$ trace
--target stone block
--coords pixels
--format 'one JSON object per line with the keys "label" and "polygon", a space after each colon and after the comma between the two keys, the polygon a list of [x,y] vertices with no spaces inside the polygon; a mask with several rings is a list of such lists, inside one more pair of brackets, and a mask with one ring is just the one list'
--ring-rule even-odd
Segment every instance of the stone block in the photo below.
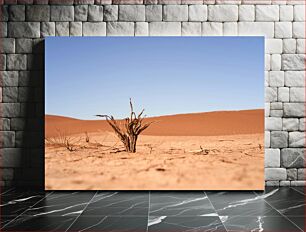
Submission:
{"label": "stone block", "polygon": [[0,71],[1,80],[0,81],[0,86],[5,87],[19,86],[18,85],[18,71]]}
{"label": "stone block", "polygon": [[40,36],[40,23],[38,22],[9,22],[8,25],[8,35],[9,37],[18,38],[39,38]]}
{"label": "stone block", "polygon": [[265,42],[265,53],[270,54],[281,54],[283,49],[283,47],[282,40],[280,39],[266,39]]}
{"label": "stone block", "polygon": [[265,120],[265,130],[270,130],[268,131],[277,130],[275,131],[279,130],[282,130],[282,118],[272,117],[266,117]]}
{"label": "stone block", "polygon": [[189,5],[189,11],[188,18],[189,16],[189,21],[206,21],[207,19],[207,6],[205,5]]}
{"label": "stone block", "polygon": [[0,139],[1,143],[2,144],[4,148],[13,148],[15,145],[15,132],[13,131],[2,131],[2,135]]}
{"label": "stone block", "polygon": [[9,20],[12,21],[25,21],[25,5],[10,5],[9,8]]}
{"label": "stone block", "polygon": [[280,87],[284,86],[284,72],[282,71],[270,71],[269,82],[270,86],[273,87]]}
{"label": "stone block", "polygon": [[290,22],[275,22],[275,38],[292,38],[292,23]]}
{"label": "stone block", "polygon": [[149,30],[150,36],[181,36],[181,23],[177,22],[152,22],[150,23],[149,24]]}
{"label": "stone block", "polygon": [[2,101],[8,103],[10,103],[17,102],[18,96],[18,87],[3,87],[2,90]]}
{"label": "stone block", "polygon": [[238,34],[238,24],[235,22],[224,22],[223,25],[223,35],[226,36],[237,36]]}
{"label": "stone block", "polygon": [[202,35],[205,36],[222,36],[223,34],[223,27],[222,23],[210,22],[203,22],[202,25]]}
{"label": "stone block", "polygon": [[306,86],[305,85],[305,76],[304,71],[289,71],[285,72],[285,86],[294,87]]}
{"label": "stone block", "polygon": [[305,22],[293,22],[292,29],[293,27],[292,32],[293,38],[297,38],[297,39],[301,38],[305,38]]}
{"label": "stone block", "polygon": [[105,5],[104,8],[104,21],[117,21],[118,19],[118,5]]}
{"label": "stone block", "polygon": [[83,36],[106,36],[106,23],[104,22],[84,22],[82,32],[83,30]]}
{"label": "stone block", "polygon": [[279,87],[277,91],[277,100],[283,102],[289,102],[289,88],[287,87]]}
{"label": "stone block", "polygon": [[281,64],[282,66],[281,59],[281,55],[279,54],[272,54],[271,57],[271,70],[276,71],[281,70]]}
{"label": "stone block", "polygon": [[282,57],[282,64],[283,70],[304,70],[305,68],[305,54],[283,54]]}
{"label": "stone block", "polygon": [[297,50],[296,48],[297,52],[297,53],[301,54],[305,54],[306,50],[305,49],[305,39],[297,39]]}
{"label": "stone block", "polygon": [[299,121],[299,130],[301,131],[305,131],[305,118],[301,118]]}
{"label": "stone block", "polygon": [[265,117],[268,117],[270,114],[270,103],[265,103]]}
{"label": "stone block", "polygon": [[152,22],[155,21],[162,21],[162,6],[160,5],[147,5],[145,9],[145,15],[146,21]]}
{"label": "stone block", "polygon": [[269,148],[270,146],[270,132],[269,131],[265,131],[265,148]]}
{"label": "stone block", "polygon": [[119,21],[145,21],[145,6],[143,5],[119,5]]}
{"label": "stone block", "polygon": [[254,36],[264,36],[267,38],[273,38],[274,36],[274,23],[272,22],[240,22],[239,21],[238,26],[239,35]]}
{"label": "stone block", "polygon": [[69,33],[70,31],[70,36],[82,36],[82,22],[70,22],[70,28]]}
{"label": "stone block", "polygon": [[279,6],[277,5],[256,5],[255,11],[256,17],[256,21],[279,21]]}
{"label": "stone block", "polygon": [[0,54],[0,70],[6,70],[7,65],[6,64],[6,55],[4,54]]}
{"label": "stone block", "polygon": [[239,20],[240,22],[245,21],[255,21],[255,6],[253,5],[240,5],[239,8]]}
{"label": "stone block", "polygon": [[88,21],[95,22],[99,21],[103,21],[103,6],[97,5],[89,5],[88,8]]}
{"label": "stone block", "polygon": [[283,130],[286,131],[295,131],[299,129],[299,120],[296,118],[283,118]]}
{"label": "stone block", "polygon": [[297,169],[293,168],[289,168],[291,169],[287,169],[287,180],[297,180]]}
{"label": "stone block", "polygon": [[149,34],[148,22],[136,22],[135,25],[135,36],[148,36]]}
{"label": "stone block", "polygon": [[284,117],[304,117],[305,115],[305,107],[304,103],[284,103]]}
{"label": "stone block", "polygon": [[135,30],[134,23],[132,22],[108,22],[107,25],[107,35],[110,36],[134,36],[134,28]]}
{"label": "stone block", "polygon": [[285,168],[266,168],[265,171],[265,180],[270,181],[282,180],[286,180],[287,178],[287,173]]}
{"label": "stone block", "polygon": [[188,21],[188,6],[186,5],[165,5],[163,9],[163,20],[166,21]]}
{"label": "stone block", "polygon": [[41,36],[44,37],[51,36],[55,36],[55,22],[42,22],[41,25]]}
{"label": "stone block", "polygon": [[201,36],[201,23],[199,22],[183,22],[182,25],[182,36]]}
{"label": "stone block", "polygon": [[277,101],[277,88],[273,87],[266,87],[265,90],[265,102],[273,102]]}
{"label": "stone block", "polygon": [[73,6],[57,5],[52,5],[51,8],[51,21],[63,21],[65,22],[70,21],[74,21],[74,8]]}
{"label": "stone block", "polygon": [[[8,37],[8,31],[7,33],[8,30],[7,27],[8,27],[7,24],[9,23],[5,22],[0,22],[0,28],[3,30],[0,30],[0,36],[3,37]],[[9,36],[9,37],[13,37],[14,36]]]}
{"label": "stone block", "polygon": [[283,115],[283,110],[271,110],[270,112],[270,116],[273,117],[282,117]]}
{"label": "stone block", "polygon": [[2,46],[0,46],[0,52],[3,53],[15,53],[15,39],[13,38],[2,38],[1,41],[2,39],[1,43],[2,41]]}
{"label": "stone block", "polygon": [[271,148],[283,148],[288,147],[288,132],[282,131],[272,131],[271,134],[271,139],[270,137],[271,143]]}
{"label": "stone block", "polygon": [[33,41],[32,39],[28,39],[22,38],[20,39],[16,39],[16,53],[32,53]]}
{"label": "stone block", "polygon": [[305,88],[301,87],[291,87],[290,90],[290,102],[305,102]]}
{"label": "stone block", "polygon": [[280,8],[280,21],[293,21],[293,6],[289,5],[281,5]]}
{"label": "stone block", "polygon": [[238,21],[238,6],[236,5],[209,5],[208,8],[208,20],[214,22],[219,22],[234,21]]}
{"label": "stone block", "polygon": [[9,17],[9,6],[7,5],[2,5],[2,7],[0,7],[0,21],[8,21]]}
{"label": "stone block", "polygon": [[21,107],[20,109],[20,104],[18,103],[2,103],[3,111],[3,117],[10,117],[8,118],[16,117],[20,116],[21,110],[20,112]]}
{"label": "stone block", "polygon": [[305,5],[295,5],[294,8],[294,14],[293,12],[294,17],[294,21],[305,21]]}
{"label": "stone block", "polygon": [[274,103],[270,103],[272,111],[273,110],[282,110],[283,108],[283,103],[281,102],[272,102]]}
{"label": "stone block", "polygon": [[297,173],[298,179],[299,180],[306,180],[306,169],[305,168],[301,168],[299,169],[298,170],[298,175]]}
{"label": "stone block", "polygon": [[305,158],[304,154],[305,150],[302,148],[285,148],[281,150],[281,165],[286,168],[304,168],[305,166]]}
{"label": "stone block", "polygon": [[27,66],[27,59],[26,55],[20,54],[8,54],[7,57],[7,69],[10,70],[26,70]]}
{"label": "stone block", "polygon": [[265,167],[268,168],[275,168],[280,167],[280,150],[278,149],[265,149]]}
{"label": "stone block", "polygon": [[300,132],[294,131],[296,132],[289,132],[289,146],[292,147],[305,147],[305,132]]}
{"label": "stone block", "polygon": [[88,15],[88,5],[76,5],[74,8],[74,20],[77,21],[87,21]]}
{"label": "stone block", "polygon": [[48,22],[49,20],[50,22],[50,6],[48,5],[27,5],[26,10],[26,17],[27,21]]}
{"label": "stone block", "polygon": [[58,36],[69,36],[69,22],[56,22],[55,25],[55,35]]}
{"label": "stone block", "polygon": [[287,53],[291,54],[289,53],[294,54],[296,51],[296,46],[297,48],[296,41],[295,39],[283,39],[283,53]]}

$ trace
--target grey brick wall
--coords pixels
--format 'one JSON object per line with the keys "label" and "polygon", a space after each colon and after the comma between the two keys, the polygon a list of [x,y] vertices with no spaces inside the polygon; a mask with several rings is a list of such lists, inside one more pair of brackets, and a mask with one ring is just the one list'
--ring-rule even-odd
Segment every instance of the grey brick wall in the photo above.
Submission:
{"label": "grey brick wall", "polygon": [[1,136],[1,185],[32,185],[43,186],[44,176],[44,122],[44,37],[51,36],[185,36],[261,35],[265,36],[265,98],[266,127],[265,138],[265,172],[267,185],[296,186],[305,184],[305,35],[305,11],[304,0],[112,0],[8,0],[1,4],[0,25],[1,36],[0,47],[0,83],[1,116],[0,120]]}

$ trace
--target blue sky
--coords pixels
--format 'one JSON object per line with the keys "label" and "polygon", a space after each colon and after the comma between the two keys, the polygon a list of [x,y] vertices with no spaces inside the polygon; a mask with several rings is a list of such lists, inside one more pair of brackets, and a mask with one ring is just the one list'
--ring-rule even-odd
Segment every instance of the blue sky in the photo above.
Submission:
{"label": "blue sky", "polygon": [[97,119],[94,114],[110,114],[118,118],[124,118],[129,113],[129,98],[131,97],[137,111],[145,108],[146,116],[152,116],[225,110],[236,110],[264,108],[264,37],[258,37],[71,37],[47,37],[45,45],[45,72],[46,76],[45,99],[46,114],[62,115],[82,119]]}

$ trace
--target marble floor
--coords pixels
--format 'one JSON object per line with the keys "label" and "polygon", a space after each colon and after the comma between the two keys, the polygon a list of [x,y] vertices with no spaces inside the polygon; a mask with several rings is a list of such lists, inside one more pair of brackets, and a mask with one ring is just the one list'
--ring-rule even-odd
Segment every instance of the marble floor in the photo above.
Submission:
{"label": "marble floor", "polygon": [[244,191],[240,192],[194,191],[172,192],[145,191],[129,192],[93,191],[83,192],[61,191],[46,192],[33,190],[1,189],[1,231],[67,231],[140,232],[169,232],[240,231],[253,231],[286,232],[305,231],[305,187],[290,188],[286,187],[278,188],[269,187],[263,192]]}

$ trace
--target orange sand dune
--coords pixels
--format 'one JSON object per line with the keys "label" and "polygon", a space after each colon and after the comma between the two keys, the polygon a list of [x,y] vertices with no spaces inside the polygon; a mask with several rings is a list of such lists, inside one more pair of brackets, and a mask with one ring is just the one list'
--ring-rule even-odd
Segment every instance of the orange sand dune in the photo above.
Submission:
{"label": "orange sand dune", "polygon": [[[220,111],[200,113],[184,114],[173,115],[147,118],[146,121],[155,121],[156,123],[152,124],[148,129],[144,131],[143,135],[168,136],[212,136],[225,135],[248,134],[263,133],[264,129],[264,109],[256,109],[254,110],[228,111]],[[77,134],[87,132],[112,131],[111,129],[105,120],[82,120],[59,116],[47,115],[45,117],[45,136],[48,137],[58,136],[58,129],[63,133],[67,134]]]}

